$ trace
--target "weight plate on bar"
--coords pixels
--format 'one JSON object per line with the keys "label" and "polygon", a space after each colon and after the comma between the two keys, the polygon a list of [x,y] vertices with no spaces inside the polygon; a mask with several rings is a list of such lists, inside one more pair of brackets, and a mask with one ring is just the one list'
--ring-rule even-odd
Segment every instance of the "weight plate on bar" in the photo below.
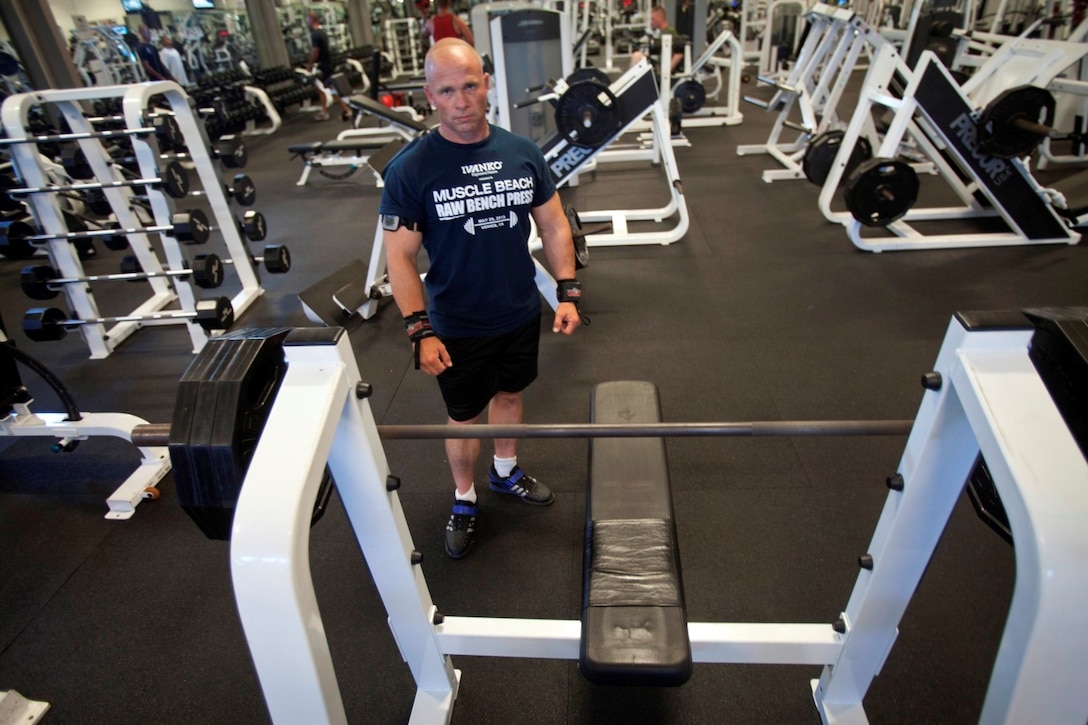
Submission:
{"label": "weight plate on bar", "polygon": [[706,100],[706,91],[702,84],[694,80],[689,79],[681,82],[676,85],[673,92],[674,97],[680,100],[682,109],[684,113],[691,114],[696,112],[704,107]]}
{"label": "weight plate on bar", "polygon": [[576,269],[582,269],[588,266],[588,248],[586,242],[582,223],[578,214],[573,206],[566,207],[566,215],[571,229],[575,255]]}
{"label": "weight plate on bar", "polygon": [[[843,130],[833,130],[819,134],[810,141],[801,162],[803,172],[808,180],[821,188],[830,174],[845,134]],[[840,185],[862,162],[872,158],[871,145],[866,137],[859,137],[840,180]]]}
{"label": "weight plate on bar", "polygon": [[595,148],[600,146],[620,130],[622,121],[617,97],[608,86],[594,81],[583,81],[570,85],[556,102],[555,120],[558,133],[571,144],[587,148]]}
{"label": "weight plate on bar", "polygon": [[566,81],[568,85],[588,80],[597,82],[607,86],[611,84],[611,77],[604,71],[594,67],[588,66],[576,70],[567,77]]}
{"label": "weight plate on bar", "polygon": [[1018,126],[1015,121],[1023,120],[1052,127],[1055,114],[1055,99],[1048,90],[1033,86],[1021,86],[1005,91],[992,100],[980,114],[978,122],[979,147],[985,152],[996,157],[1006,159],[1027,156],[1046,138],[1046,134]]}
{"label": "weight plate on bar", "polygon": [[886,226],[901,218],[916,202],[919,189],[919,178],[911,166],[899,160],[877,157],[861,163],[848,179],[844,193],[847,207],[856,220],[867,226]]}

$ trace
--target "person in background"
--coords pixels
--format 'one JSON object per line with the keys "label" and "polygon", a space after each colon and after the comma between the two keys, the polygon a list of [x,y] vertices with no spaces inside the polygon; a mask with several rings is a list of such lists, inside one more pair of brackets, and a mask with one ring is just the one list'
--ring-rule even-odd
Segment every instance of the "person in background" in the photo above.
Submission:
{"label": "person in background", "polygon": [[160,59],[166,70],[173,79],[182,86],[187,88],[190,84],[180,53],[174,46],[172,38],[168,35],[163,35],[160,40],[161,46],[159,53]]}
{"label": "person in background", "polygon": [[[550,327],[553,333],[572,334],[580,325],[581,286],[576,279],[572,233],[550,171],[537,144],[487,122],[488,75],[476,50],[462,39],[438,40],[425,57],[425,94],[438,115],[439,126],[406,146],[387,166],[380,210],[391,288],[414,349],[417,368],[436,378],[451,426],[463,427],[476,423],[486,410],[490,424],[519,424],[522,419],[524,390],[536,379],[542,317],[541,301],[527,242],[532,219],[536,224],[548,267],[556,279],[558,303]],[[445,550],[452,559],[464,558],[472,544],[477,524],[477,495],[473,479],[482,445],[478,439],[448,439],[444,442],[456,492],[445,532]],[[547,486],[526,473],[518,464],[516,439],[494,439],[494,457],[488,472],[488,488],[535,506],[550,506],[556,497]],[[425,295],[417,256],[425,247],[429,261]]]}
{"label": "person in background", "polygon": [[321,25],[320,16],[315,12],[310,11],[308,15],[308,22],[311,29],[311,41],[312,49],[309,65],[310,72],[314,74],[317,80],[321,110],[315,118],[319,121],[328,120],[328,98],[330,94],[342,109],[342,120],[347,121],[353,118],[351,109],[343,98],[339,96],[334,85],[328,82],[333,73],[333,66],[328,37]]}
{"label": "person in background", "polygon": [[474,46],[474,37],[472,31],[468,26],[459,16],[452,12],[450,0],[437,0],[437,13],[426,20],[424,24],[424,34],[432,44],[445,38],[459,38]]}
{"label": "person in background", "polygon": [[[673,26],[668,23],[665,8],[659,5],[654,5],[651,11],[651,27],[659,36],[669,35],[672,39],[672,51],[670,71],[674,71],[683,59],[684,55],[684,47],[687,41]],[[630,66],[632,67],[645,58],[645,54],[640,51],[636,51],[631,55]]]}
{"label": "person in background", "polygon": [[130,33],[126,35],[126,43],[134,50],[149,81],[164,80],[169,81],[174,80],[163,64],[157,48],[150,42],[150,31],[145,24],[138,27],[139,38]]}

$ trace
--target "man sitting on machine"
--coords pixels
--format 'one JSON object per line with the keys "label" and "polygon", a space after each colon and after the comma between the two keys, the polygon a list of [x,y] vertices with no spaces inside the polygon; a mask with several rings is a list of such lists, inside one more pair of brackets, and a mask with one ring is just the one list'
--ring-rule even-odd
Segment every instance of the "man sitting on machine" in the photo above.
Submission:
{"label": "man sitting on machine", "polygon": [[[689,39],[681,35],[668,21],[664,7],[656,4],[651,11],[651,29],[657,33],[656,44],[656,51],[651,45],[651,55],[660,55],[660,36],[669,35],[672,39],[672,53],[670,67],[670,72],[674,71],[683,59],[684,55],[683,50]],[[640,51],[636,51],[631,54],[630,67],[634,67],[638,62],[646,58],[646,54]]]}

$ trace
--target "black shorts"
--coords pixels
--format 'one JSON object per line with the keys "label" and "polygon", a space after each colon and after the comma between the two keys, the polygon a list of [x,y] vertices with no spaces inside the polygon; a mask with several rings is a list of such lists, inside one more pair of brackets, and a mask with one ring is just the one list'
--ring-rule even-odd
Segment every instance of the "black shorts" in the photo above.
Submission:
{"label": "black shorts", "polygon": [[540,336],[540,318],[512,332],[492,337],[464,338],[442,338],[453,365],[437,377],[449,417],[456,421],[470,420],[480,415],[494,396],[500,392],[514,393],[524,390],[537,376],[537,366]]}

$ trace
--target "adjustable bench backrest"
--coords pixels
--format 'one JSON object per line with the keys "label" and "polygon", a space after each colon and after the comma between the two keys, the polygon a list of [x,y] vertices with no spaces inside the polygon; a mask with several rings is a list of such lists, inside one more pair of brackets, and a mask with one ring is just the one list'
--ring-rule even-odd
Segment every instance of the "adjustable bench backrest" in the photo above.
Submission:
{"label": "adjustable bench backrest", "polygon": [[[691,675],[692,661],[664,441],[660,438],[595,438],[590,443],[590,479],[588,488],[580,668],[585,679],[598,684],[669,686],[683,684]],[[613,381],[596,386],[591,409],[591,421],[604,424],[661,422],[658,391],[652,383],[636,381]]]}
{"label": "adjustable bench backrest", "polygon": [[355,110],[373,115],[383,120],[419,134],[426,132],[429,128],[425,123],[415,120],[406,114],[389,108],[368,96],[358,94],[345,97],[346,102]]}

